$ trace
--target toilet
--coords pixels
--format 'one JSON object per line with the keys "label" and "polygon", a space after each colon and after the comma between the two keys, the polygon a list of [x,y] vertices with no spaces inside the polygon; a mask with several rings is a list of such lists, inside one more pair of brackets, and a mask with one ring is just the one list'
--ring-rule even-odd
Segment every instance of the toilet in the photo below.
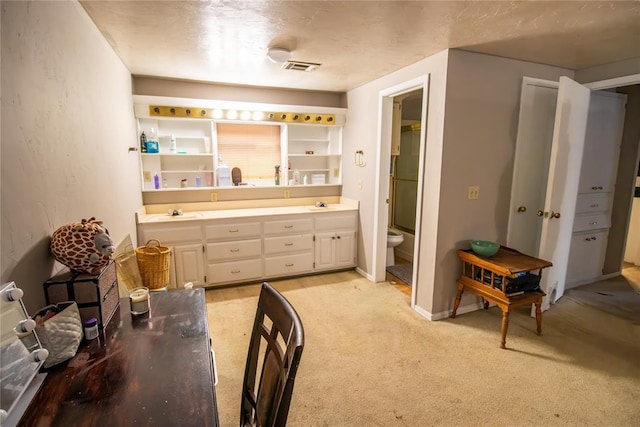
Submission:
{"label": "toilet", "polygon": [[390,266],[395,265],[394,248],[399,245],[405,240],[403,234],[395,230],[391,230],[389,229],[387,233],[387,248],[386,267]]}

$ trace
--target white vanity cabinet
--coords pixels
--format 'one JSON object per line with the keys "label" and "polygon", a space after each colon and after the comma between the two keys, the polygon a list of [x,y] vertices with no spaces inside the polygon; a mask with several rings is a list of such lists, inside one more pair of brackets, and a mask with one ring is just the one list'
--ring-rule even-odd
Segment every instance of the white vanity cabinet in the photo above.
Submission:
{"label": "white vanity cabinet", "polygon": [[270,277],[279,277],[313,272],[313,217],[309,215],[292,215],[276,220],[264,220],[264,234],[265,276]]}
{"label": "white vanity cabinet", "polygon": [[172,249],[171,276],[171,288],[180,288],[188,281],[197,286],[218,286],[237,283],[256,282],[262,280],[350,268],[356,266],[356,241],[359,211],[348,209],[313,211],[321,208],[311,208],[308,212],[280,213],[273,215],[263,213],[252,216],[243,212],[239,217],[224,215],[220,218],[191,220],[187,219],[172,219],[155,216],[152,221],[138,223],[138,241],[140,246],[153,239]]}
{"label": "white vanity cabinet", "polygon": [[264,275],[262,257],[262,224],[260,220],[255,218],[236,219],[216,221],[205,224],[206,255],[207,265],[207,284],[212,285],[217,285],[248,281],[260,279]]}
{"label": "white vanity cabinet", "polygon": [[315,270],[318,271],[345,268],[355,266],[356,260],[357,212],[352,212],[330,213],[326,213],[316,216],[315,221]]}
{"label": "white vanity cabinet", "polygon": [[206,284],[203,253],[203,232],[200,222],[188,223],[180,224],[165,223],[159,224],[146,224],[138,227],[138,241],[140,246],[153,239],[157,240],[164,246],[171,248],[170,279],[169,288],[181,288],[185,283],[190,282],[197,286],[202,286]]}

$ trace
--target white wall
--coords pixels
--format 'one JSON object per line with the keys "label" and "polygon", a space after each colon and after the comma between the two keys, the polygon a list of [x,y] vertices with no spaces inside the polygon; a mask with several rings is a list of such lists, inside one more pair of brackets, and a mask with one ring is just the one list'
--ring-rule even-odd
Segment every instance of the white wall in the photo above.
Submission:
{"label": "white wall", "polygon": [[25,303],[29,311],[34,311],[44,304],[43,282],[63,266],[54,262],[49,253],[49,239],[54,230],[65,224],[94,216],[104,222],[116,244],[128,233],[135,237],[135,224],[133,212],[141,206],[138,154],[126,152],[128,147],[137,145],[131,93],[131,76],[79,4],[75,2],[2,2],[2,60],[1,233],[2,237],[1,276],[2,283],[13,280],[25,290]]}
{"label": "white wall", "polygon": [[[573,78],[573,70],[457,50],[452,50],[449,55],[443,153],[440,209],[434,295],[431,312],[439,316],[446,315],[451,308],[456,289],[455,283],[460,270],[456,249],[469,249],[468,240],[473,239],[493,240],[502,244],[506,243],[513,164],[517,133],[521,84],[524,76],[557,81],[562,74]],[[481,187],[479,200],[468,200],[468,187],[473,185]],[[462,304],[473,302],[475,297],[467,297]]]}
{"label": "white wall", "polygon": [[[344,130],[343,159],[343,196],[360,201],[360,230],[358,246],[358,268],[371,277],[374,275],[373,257],[376,246],[374,239],[377,228],[384,232],[384,242],[386,242],[387,217],[382,217],[375,221],[376,206],[375,201],[378,192],[376,176],[378,166],[385,174],[384,182],[388,182],[388,162],[377,165],[378,155],[389,157],[389,152],[380,153],[378,147],[380,132],[380,93],[408,81],[429,76],[430,80],[428,96],[428,114],[426,128],[427,167],[424,185],[425,208],[422,215],[423,227],[422,232],[420,269],[416,303],[420,306],[427,302],[432,292],[433,257],[435,253],[435,239],[438,223],[437,210],[440,185],[440,154],[442,147],[447,58],[448,51],[444,51],[348,92],[348,112]],[[356,167],[352,160],[355,150],[363,150],[366,167]],[[379,196],[383,201],[388,195],[388,188],[380,190]],[[386,204],[381,211],[386,213]]]}

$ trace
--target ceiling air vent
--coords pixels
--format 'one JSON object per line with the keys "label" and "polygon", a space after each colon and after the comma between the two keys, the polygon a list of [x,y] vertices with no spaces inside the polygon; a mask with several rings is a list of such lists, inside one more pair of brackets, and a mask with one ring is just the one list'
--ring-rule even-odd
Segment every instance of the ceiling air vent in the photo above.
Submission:
{"label": "ceiling air vent", "polygon": [[295,61],[286,61],[281,68],[287,70],[291,70],[309,72],[315,70],[322,64],[305,62]]}

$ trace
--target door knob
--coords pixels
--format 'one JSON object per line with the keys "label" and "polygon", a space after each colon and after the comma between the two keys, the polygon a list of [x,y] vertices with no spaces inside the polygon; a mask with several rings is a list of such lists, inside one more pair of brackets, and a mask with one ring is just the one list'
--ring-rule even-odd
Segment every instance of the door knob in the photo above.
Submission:
{"label": "door knob", "polygon": [[517,212],[522,213],[526,212],[527,209],[526,206],[520,206],[517,208]]}
{"label": "door knob", "polygon": [[560,212],[554,212],[552,211],[550,215],[551,218],[560,218],[561,215]]}
{"label": "door knob", "polygon": [[544,214],[545,213],[541,210],[538,210],[536,213],[537,216],[542,217]]}

